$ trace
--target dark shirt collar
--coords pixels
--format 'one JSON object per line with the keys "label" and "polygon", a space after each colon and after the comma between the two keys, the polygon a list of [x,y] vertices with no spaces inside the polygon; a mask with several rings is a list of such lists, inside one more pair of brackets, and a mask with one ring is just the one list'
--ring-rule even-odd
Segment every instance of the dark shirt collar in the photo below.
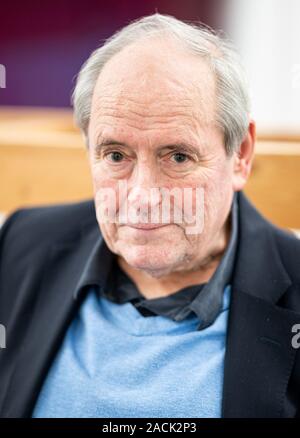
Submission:
{"label": "dark shirt collar", "polygon": [[132,302],[135,306],[144,316],[157,315],[161,315],[169,317],[177,321],[184,319],[192,312],[197,315],[200,321],[198,329],[202,329],[212,324],[222,309],[223,293],[226,285],[230,284],[235,261],[236,250],[238,238],[238,207],[236,193],[233,200],[230,216],[231,226],[231,235],[228,245],[216,270],[211,278],[208,282],[184,288],[166,297],[162,297],[154,299],[147,299],[141,294],[133,282],[119,267],[116,261],[115,255],[109,250],[104,240],[100,235],[85,266],[75,293],[75,298],[77,298],[79,293],[91,286],[99,285],[101,294],[107,298],[118,303]]}

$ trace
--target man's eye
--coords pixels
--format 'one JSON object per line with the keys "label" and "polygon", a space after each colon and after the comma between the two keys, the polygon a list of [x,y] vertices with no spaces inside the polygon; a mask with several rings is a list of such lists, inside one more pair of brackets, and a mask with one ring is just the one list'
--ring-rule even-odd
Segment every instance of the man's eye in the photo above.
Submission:
{"label": "man's eye", "polygon": [[189,159],[188,155],[187,155],[184,153],[176,153],[172,155],[172,157],[175,161],[176,163],[180,164],[187,161]]}
{"label": "man's eye", "polygon": [[123,160],[124,156],[121,152],[115,151],[108,153],[108,156],[110,160],[111,161],[115,162],[119,162]]}

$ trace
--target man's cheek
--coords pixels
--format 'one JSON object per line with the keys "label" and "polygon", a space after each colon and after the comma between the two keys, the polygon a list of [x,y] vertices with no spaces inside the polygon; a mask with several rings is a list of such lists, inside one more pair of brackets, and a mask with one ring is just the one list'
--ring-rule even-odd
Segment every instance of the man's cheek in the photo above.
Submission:
{"label": "man's cheek", "polygon": [[118,235],[116,226],[113,224],[105,224],[103,223],[99,225],[101,233],[104,238],[106,243],[110,250],[114,252],[115,250],[115,244],[118,239]]}

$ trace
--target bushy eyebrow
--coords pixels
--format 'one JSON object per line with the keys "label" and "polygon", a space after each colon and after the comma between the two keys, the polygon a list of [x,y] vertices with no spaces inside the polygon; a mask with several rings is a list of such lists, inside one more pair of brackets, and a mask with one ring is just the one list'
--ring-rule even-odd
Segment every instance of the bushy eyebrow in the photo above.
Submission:
{"label": "bushy eyebrow", "polygon": [[112,145],[121,146],[127,146],[126,143],[123,143],[118,141],[111,138],[107,138],[105,139],[101,139],[98,141],[97,142],[94,149],[95,149],[95,153],[99,155],[102,149],[103,149],[108,146],[114,146]]}
{"label": "bushy eyebrow", "polygon": [[[170,144],[162,145],[157,148],[157,151],[161,151],[165,149],[169,149],[170,151],[179,152],[185,152],[192,155],[196,155],[201,156],[201,152],[200,152],[199,148],[198,148],[191,144],[180,142],[178,143],[174,143]],[[100,154],[102,149],[109,146],[117,146],[130,147],[129,145],[123,142],[118,141],[112,138],[102,138],[96,143],[95,148],[95,152],[98,156]]]}

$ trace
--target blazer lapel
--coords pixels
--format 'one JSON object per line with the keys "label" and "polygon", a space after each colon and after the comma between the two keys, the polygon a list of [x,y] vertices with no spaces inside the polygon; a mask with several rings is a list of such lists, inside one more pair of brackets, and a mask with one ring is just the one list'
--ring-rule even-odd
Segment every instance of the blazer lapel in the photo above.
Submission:
{"label": "blazer lapel", "polygon": [[20,353],[3,403],[1,417],[25,417],[30,416],[44,379],[58,349],[63,339],[64,335],[80,304],[80,300],[74,300],[74,293],[80,280],[81,274],[95,244],[100,235],[98,226],[94,226],[83,238],[60,246],[54,245],[51,251],[49,265],[42,286],[41,293],[32,314],[32,321],[25,338],[24,347]]}
{"label": "blazer lapel", "polygon": [[296,350],[292,348],[291,342],[292,336],[291,327],[299,321],[299,314],[275,305],[291,285],[291,281],[280,259],[271,228],[244,196],[241,192],[239,196],[240,213],[239,246],[237,252],[237,260],[233,278],[231,308],[229,317],[225,360],[222,417],[261,417],[272,418],[281,416],[289,377],[292,370]]}
{"label": "blazer lapel", "polygon": [[289,377],[291,373],[296,351],[291,345],[291,327],[299,321],[299,315],[284,309],[277,308],[273,305],[237,290],[233,290],[231,314],[229,322],[228,341],[226,352],[223,397],[223,417],[272,418],[280,417],[282,413],[285,394]]}

